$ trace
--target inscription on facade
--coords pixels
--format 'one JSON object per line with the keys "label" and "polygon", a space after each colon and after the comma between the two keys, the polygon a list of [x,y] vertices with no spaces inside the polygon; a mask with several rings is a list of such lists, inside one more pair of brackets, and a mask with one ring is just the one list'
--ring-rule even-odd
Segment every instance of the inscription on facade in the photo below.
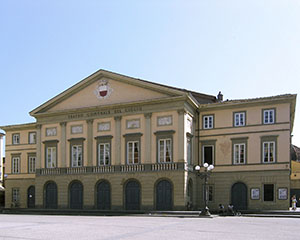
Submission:
{"label": "inscription on facade", "polygon": [[110,115],[126,113],[135,112],[139,112],[143,110],[142,107],[129,107],[127,108],[117,109],[98,111],[86,113],[80,113],[72,114],[68,115],[68,119],[77,119],[94,117],[98,117]]}

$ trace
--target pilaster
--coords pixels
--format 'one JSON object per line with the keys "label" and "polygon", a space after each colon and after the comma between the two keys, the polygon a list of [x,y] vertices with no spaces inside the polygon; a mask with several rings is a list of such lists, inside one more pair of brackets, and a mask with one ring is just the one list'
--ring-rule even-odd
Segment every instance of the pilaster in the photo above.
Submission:
{"label": "pilaster", "polygon": [[93,164],[93,119],[90,119],[86,121],[87,123],[87,159],[87,166],[92,166]]}
{"label": "pilaster", "polygon": [[121,121],[122,117],[120,116],[116,116],[115,118],[114,116],[115,124],[115,138],[116,136],[115,143],[115,165],[121,165]]}

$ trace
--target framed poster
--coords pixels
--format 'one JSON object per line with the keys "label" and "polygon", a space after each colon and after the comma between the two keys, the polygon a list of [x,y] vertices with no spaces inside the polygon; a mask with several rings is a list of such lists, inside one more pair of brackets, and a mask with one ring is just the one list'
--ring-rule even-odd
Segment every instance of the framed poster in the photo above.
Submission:
{"label": "framed poster", "polygon": [[260,189],[258,188],[252,188],[251,191],[251,199],[254,200],[259,200],[260,198]]}
{"label": "framed poster", "polygon": [[287,197],[288,193],[287,195],[288,191],[287,188],[278,188],[278,199],[281,200],[287,200]]}

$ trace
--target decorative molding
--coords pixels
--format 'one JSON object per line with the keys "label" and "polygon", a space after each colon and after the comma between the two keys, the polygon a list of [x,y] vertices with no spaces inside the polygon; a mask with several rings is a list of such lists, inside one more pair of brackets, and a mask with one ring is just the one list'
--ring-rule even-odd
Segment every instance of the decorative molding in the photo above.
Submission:
{"label": "decorative molding", "polygon": [[121,121],[122,117],[123,116],[115,116],[114,119],[116,121]]}

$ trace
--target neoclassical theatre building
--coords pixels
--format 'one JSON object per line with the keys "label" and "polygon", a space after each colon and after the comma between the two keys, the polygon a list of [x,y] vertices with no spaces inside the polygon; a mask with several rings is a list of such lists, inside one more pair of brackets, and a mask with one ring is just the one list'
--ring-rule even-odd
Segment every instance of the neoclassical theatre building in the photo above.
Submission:
{"label": "neoclassical theatre building", "polygon": [[7,208],[91,209],[108,210],[176,210],[199,209],[204,206],[204,180],[195,172],[194,167],[199,164],[203,172],[203,164],[207,163],[215,165],[208,180],[207,191],[208,204],[211,209],[217,209],[220,203],[227,205],[231,202],[239,209],[287,209],[289,205],[291,160],[290,155],[291,137],[295,111],[296,95],[289,94],[262,98],[223,101],[221,93],[218,97],[154,83],[103,70],[99,70],[30,112],[37,122],[25,124],[2,126],[6,136],[6,155],[5,204]]}

